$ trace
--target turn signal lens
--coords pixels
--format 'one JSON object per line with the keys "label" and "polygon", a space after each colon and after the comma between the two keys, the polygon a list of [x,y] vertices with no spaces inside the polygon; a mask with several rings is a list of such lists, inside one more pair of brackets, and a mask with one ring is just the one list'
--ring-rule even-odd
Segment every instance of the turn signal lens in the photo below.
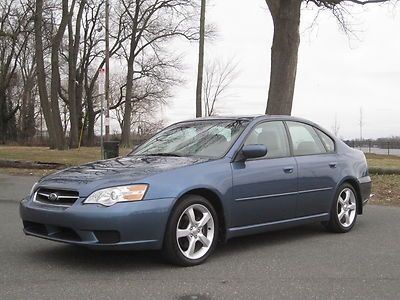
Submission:
{"label": "turn signal lens", "polygon": [[128,192],[122,197],[126,200],[131,201],[138,201],[143,199],[144,195],[147,190],[147,185],[135,185],[128,187],[129,192]]}

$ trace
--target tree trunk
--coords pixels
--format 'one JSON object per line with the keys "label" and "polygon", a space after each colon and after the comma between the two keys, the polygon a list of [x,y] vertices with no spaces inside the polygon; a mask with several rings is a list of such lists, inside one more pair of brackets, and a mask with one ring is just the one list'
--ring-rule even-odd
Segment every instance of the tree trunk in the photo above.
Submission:
{"label": "tree trunk", "polygon": [[76,68],[77,59],[74,54],[74,40],[72,36],[73,32],[71,22],[68,26],[69,36],[69,53],[68,66],[69,70],[68,75],[68,106],[70,117],[70,127],[69,148],[78,148],[78,114],[76,102]]}
{"label": "tree trunk", "polygon": [[56,143],[55,145],[58,150],[65,150],[65,134],[64,134],[59,106],[59,99],[60,79],[59,68],[58,49],[53,48],[52,51],[51,65],[52,63],[51,72],[51,79],[52,77],[50,94],[51,98],[51,105],[52,117],[54,129],[56,136]]}
{"label": "tree trunk", "polygon": [[130,138],[131,122],[132,106],[131,99],[132,101],[133,85],[133,68],[134,56],[131,50],[131,54],[128,60],[128,61],[127,83],[126,87],[125,106],[123,120],[123,124],[121,136],[121,146],[124,147],[130,147]]}
{"label": "tree trunk", "polygon": [[40,102],[43,114],[46,124],[49,136],[50,148],[56,148],[56,138],[53,119],[47,91],[46,78],[44,59],[43,52],[44,52],[43,45],[42,34],[42,22],[43,4],[43,0],[37,0],[36,2],[35,23],[34,27],[35,31],[35,54],[37,62],[36,68],[38,88],[39,92]]}
{"label": "tree trunk", "polygon": [[87,94],[86,96],[87,104],[87,116],[88,120],[87,127],[87,138],[86,140],[87,146],[94,146],[95,142],[95,132],[94,134],[95,120],[96,116],[94,110],[93,103],[93,99],[91,94]]}
{"label": "tree trunk", "polygon": [[85,114],[83,110],[83,88],[82,83],[80,78],[78,78],[77,81],[80,82],[76,87],[76,110],[78,113],[78,140],[81,145],[82,143],[81,138],[81,134],[84,129],[86,120],[85,118]]}
{"label": "tree trunk", "polygon": [[295,84],[298,58],[298,52],[300,41],[299,31],[301,2],[300,0],[266,0],[272,16],[274,25],[274,34],[271,55],[271,69],[268,102],[266,110],[266,114],[275,115],[291,115]]}
{"label": "tree trunk", "polygon": [[26,79],[24,88],[22,96],[22,103],[20,113],[20,119],[21,119],[20,123],[21,137],[24,144],[29,143],[29,140],[34,136],[36,129],[35,130],[34,107],[34,98],[32,94],[32,91],[34,87],[35,79],[32,74],[28,74]]}
{"label": "tree trunk", "polygon": [[122,147],[130,147],[130,138],[132,106],[133,84],[134,69],[135,55],[136,48],[141,35],[143,31],[139,33],[139,37],[137,37],[138,21],[140,10],[140,6],[137,0],[135,10],[135,14],[132,20],[133,25],[131,35],[129,56],[128,59],[127,82],[126,87],[125,102],[125,106],[123,120],[123,124],[121,136],[121,143]]}
{"label": "tree trunk", "polygon": [[69,144],[70,148],[77,148],[79,141],[79,130],[81,122],[81,110],[80,112],[81,103],[77,102],[81,100],[77,98],[78,93],[77,88],[77,64],[79,52],[80,39],[81,31],[81,23],[85,2],[84,0],[80,2],[78,13],[75,22],[75,33],[74,35],[72,21],[72,16],[70,16],[68,24],[69,47],[68,52],[69,53],[68,58],[69,77],[68,84],[68,96],[70,116],[70,137]]}
{"label": "tree trunk", "polygon": [[[68,0],[62,0],[62,18],[58,29],[55,35],[52,40],[51,51],[51,92],[51,108],[53,119],[54,130],[56,135],[56,145],[57,149],[61,150],[65,150],[65,135],[63,129],[60,112],[59,105],[59,91],[61,88],[61,83],[59,69],[59,52],[64,33],[68,24],[71,15],[68,8]],[[75,1],[73,1],[70,7],[74,6]]]}
{"label": "tree trunk", "polygon": [[70,125],[69,148],[78,148],[78,114],[76,102],[76,87],[75,83],[76,75],[76,69],[74,66],[74,58],[70,56],[69,59],[69,63],[68,86],[68,106],[70,118]]}
{"label": "tree trunk", "polygon": [[7,110],[8,112],[7,106],[5,90],[4,91],[1,87],[0,90],[0,142],[1,144],[5,144],[6,140],[7,130],[7,124],[6,120],[7,116]]}
{"label": "tree trunk", "polygon": [[199,48],[198,71],[197,79],[196,96],[196,117],[202,117],[202,93],[203,83],[204,63],[204,59],[205,37],[205,26],[206,4],[206,0],[201,0],[200,26],[200,33]]}

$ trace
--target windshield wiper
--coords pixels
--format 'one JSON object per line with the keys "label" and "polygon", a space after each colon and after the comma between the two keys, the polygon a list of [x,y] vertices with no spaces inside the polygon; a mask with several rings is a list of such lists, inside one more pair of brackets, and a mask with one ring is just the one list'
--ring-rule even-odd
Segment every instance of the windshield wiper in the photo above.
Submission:
{"label": "windshield wiper", "polygon": [[172,157],[181,157],[181,155],[174,153],[153,153],[151,154],[144,154],[142,155],[149,156],[157,156]]}

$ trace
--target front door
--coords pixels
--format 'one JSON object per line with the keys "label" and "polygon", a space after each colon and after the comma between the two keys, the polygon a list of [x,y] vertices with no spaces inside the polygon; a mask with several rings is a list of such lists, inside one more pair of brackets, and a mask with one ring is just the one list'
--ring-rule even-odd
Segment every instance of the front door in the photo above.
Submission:
{"label": "front door", "polygon": [[266,144],[268,152],[265,157],[254,159],[249,159],[243,162],[232,162],[233,186],[233,197],[232,222],[234,227],[248,226],[267,223],[294,218],[295,214],[297,197],[297,167],[295,159],[291,157],[288,139],[283,122],[279,121],[270,121],[259,124],[255,127],[246,140],[244,144]]}

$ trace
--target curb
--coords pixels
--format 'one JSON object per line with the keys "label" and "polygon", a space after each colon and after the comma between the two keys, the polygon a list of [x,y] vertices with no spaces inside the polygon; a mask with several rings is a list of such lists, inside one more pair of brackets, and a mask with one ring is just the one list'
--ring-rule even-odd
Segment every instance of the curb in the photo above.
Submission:
{"label": "curb", "polygon": [[65,168],[68,166],[63,164],[58,163],[54,163],[34,162],[28,161],[10,160],[6,160],[0,159],[0,168],[8,168],[29,169],[58,169]]}

